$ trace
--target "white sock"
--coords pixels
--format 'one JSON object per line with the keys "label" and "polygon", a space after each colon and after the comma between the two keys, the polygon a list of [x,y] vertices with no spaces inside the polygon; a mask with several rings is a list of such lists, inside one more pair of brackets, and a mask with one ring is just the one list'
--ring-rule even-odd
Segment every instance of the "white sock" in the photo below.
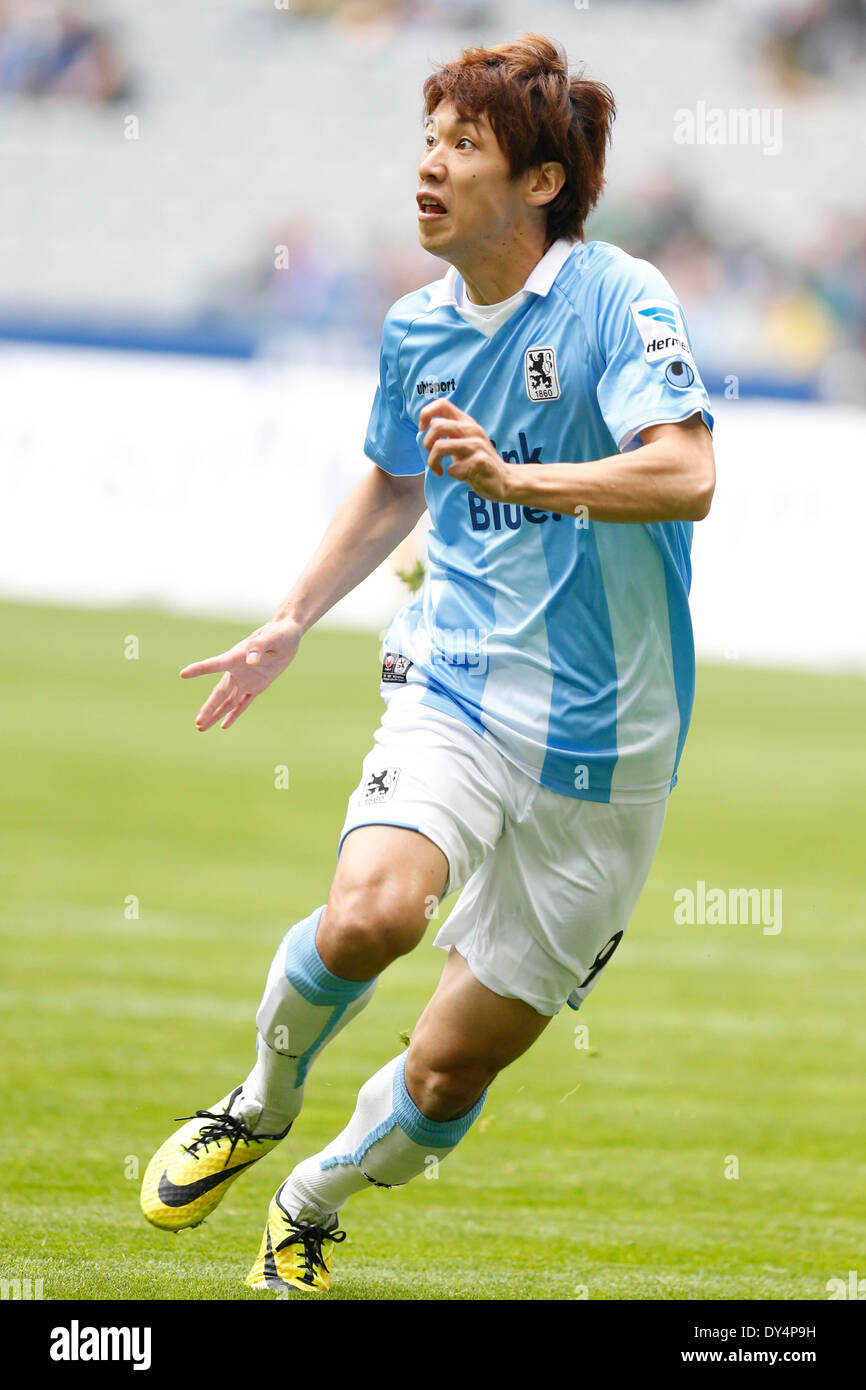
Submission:
{"label": "white sock", "polygon": [[376,987],[376,978],[365,981],[344,981],[327,969],[317,951],[315,938],[322,907],[294,927],[285,936],[272,962],[256,1020],[258,1031],[256,1063],[243,1084],[243,1094],[235,1108],[255,1134],[279,1134],[300,1113],[308,1070],[325,1045],[369,1003]]}
{"label": "white sock", "polygon": [[345,1130],[321,1152],[297,1165],[281,1189],[281,1201],[293,1217],[319,1222],[337,1212],[349,1196],[374,1184],[389,1187],[403,1185],[451,1152],[481,1112],[486,1092],[468,1114],[456,1120],[440,1122],[427,1119],[411,1100],[404,1079],[406,1053],[401,1053],[365,1083],[358,1095],[356,1108]]}

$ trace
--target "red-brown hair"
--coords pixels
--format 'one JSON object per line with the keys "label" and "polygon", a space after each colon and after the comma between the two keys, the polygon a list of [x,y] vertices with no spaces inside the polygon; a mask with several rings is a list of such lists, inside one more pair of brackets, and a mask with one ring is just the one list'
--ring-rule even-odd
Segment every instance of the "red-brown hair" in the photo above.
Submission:
{"label": "red-brown hair", "polygon": [[567,56],[561,45],[540,35],[529,34],[516,42],[488,48],[472,47],[463,50],[458,59],[437,69],[424,83],[425,118],[442,102],[452,103],[461,119],[476,119],[484,113],[509,163],[511,178],[517,178],[529,169],[548,161],[559,161],[565,170],[565,185],[547,207],[547,236],[551,242],[562,236],[582,239],[585,220],[597,201],[603,188],[605,156],[616,112],[613,95],[605,84],[569,74]]}

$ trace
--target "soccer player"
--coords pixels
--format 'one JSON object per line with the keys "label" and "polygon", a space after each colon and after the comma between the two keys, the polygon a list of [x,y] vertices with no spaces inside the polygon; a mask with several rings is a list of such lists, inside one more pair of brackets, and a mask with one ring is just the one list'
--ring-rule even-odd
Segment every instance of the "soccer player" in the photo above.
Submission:
{"label": "soccer player", "polygon": [[405,1050],[364,1083],[346,1126],[323,1151],[297,1164],[271,1201],[260,1252],[246,1282],[255,1289],[327,1289],[343,1203],[368,1186],[399,1187],[451,1152],[476,1120],[495,1076],[528,1049],[566,1003],[577,1008],[597,982],[622,937],[655,855],[693,706],[694,656],[688,604],[692,523],[707,515],[714,487],[710,405],[692,356],[682,309],[660,272],[609,244],[583,241],[584,221],[599,197],[615,102],[605,85],[570,73],[561,47],[535,35],[492,49],[469,49],[428,78],[417,199],[420,244],[450,265],[444,277],[399,300],[385,318],[378,384],[365,445],[373,466],[339,506],[314,557],[270,621],[228,651],[184,668],[183,677],[223,673],[195,722],[227,729],[290,663],[306,630],[387,557],[429,508],[428,572],[421,592],[395,616],[385,640],[381,692],[387,706],[349,803],[328,901],[290,929],[274,957],[257,1017],[257,1059],[248,1076],[210,1110],[200,1110],[156,1152],[143,1181],[142,1210],[155,1225],[174,1230],[203,1221],[239,1174],[279,1143],[299,1114],[312,1065],[323,1049],[369,1003],[382,970],[418,944],[440,897],[464,890],[434,943],[448,950],[441,979]]}

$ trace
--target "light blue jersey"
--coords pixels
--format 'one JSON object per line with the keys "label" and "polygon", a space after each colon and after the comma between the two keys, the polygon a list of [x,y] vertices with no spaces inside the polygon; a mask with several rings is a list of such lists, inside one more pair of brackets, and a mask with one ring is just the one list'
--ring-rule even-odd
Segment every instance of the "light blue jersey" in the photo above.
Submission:
{"label": "light blue jersey", "polygon": [[691,354],[681,307],[659,270],[607,243],[554,243],[530,275],[526,297],[507,320],[487,331],[461,316],[462,282],[453,266],[443,279],[399,299],[385,318],[378,387],[368,429],[365,451],[383,470],[400,475],[426,473],[425,492],[431,520],[428,573],[421,592],[396,615],[387,633],[383,691],[393,682],[419,683],[421,702],[463,720],[533,778],[557,792],[598,801],[650,801],[666,796],[673,785],[694,699],[694,650],[688,604],[692,523],[605,523],[482,499],[462,482],[429,473],[418,430],[419,410],[432,398],[448,398],[479,422],[505,460],[514,464],[594,461],[640,445],[640,430],[654,423],[682,421],[698,411],[712,429],[710,403]]}

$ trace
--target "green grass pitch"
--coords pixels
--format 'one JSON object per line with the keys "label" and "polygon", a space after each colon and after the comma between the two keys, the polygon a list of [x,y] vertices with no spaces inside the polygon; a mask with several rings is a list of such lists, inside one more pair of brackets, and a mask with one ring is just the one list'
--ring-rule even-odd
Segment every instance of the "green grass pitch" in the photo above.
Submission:
{"label": "green grass pitch", "polygon": [[[362,1080],[399,1050],[433,987],[444,957],[426,942],[384,975],[372,1006],[323,1054],[308,1083],[306,1108],[285,1145],[237,1182],[206,1225],[176,1237],[150,1228],[139,1214],[137,1177],[177,1117],[214,1102],[247,1073],[253,1052],[254,1014],[272,952],[286,928],[326,898],[344,807],[380,712],[375,638],[315,631],[293,667],[229,732],[196,733],[192,721],[211,681],[179,682],[179,667],[237,641],[249,628],[146,611],[88,611],[8,604],[0,608],[2,817],[2,1051],[5,1061],[0,1275],[42,1280],[44,1298],[269,1299],[244,1289],[272,1192],[294,1161],[315,1151],[343,1126]],[[496,1080],[481,1120],[435,1178],[354,1197],[342,1213],[350,1239],[335,1251],[333,1299],[825,1299],[828,1279],[866,1272],[863,985],[866,932],[863,910],[864,680],[704,666],[681,775],[652,875],[617,956],[580,1015],[564,1010],[532,1051]],[[676,925],[672,895],[701,878],[710,886],[783,889],[783,927]],[[279,764],[289,768],[289,789],[274,786]],[[123,656],[128,637],[138,638],[138,660]]]}

